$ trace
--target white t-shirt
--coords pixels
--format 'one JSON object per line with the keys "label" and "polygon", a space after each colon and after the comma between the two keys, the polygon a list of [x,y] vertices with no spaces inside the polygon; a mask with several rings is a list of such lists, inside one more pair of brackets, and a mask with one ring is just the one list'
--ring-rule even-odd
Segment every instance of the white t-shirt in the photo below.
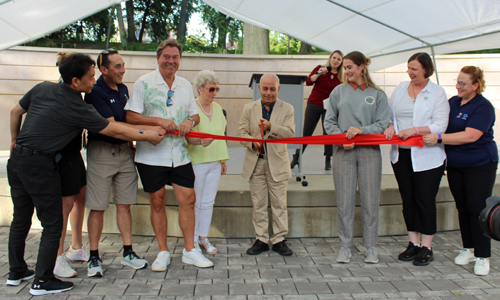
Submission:
{"label": "white t-shirt", "polygon": [[[191,84],[184,78],[176,76],[172,85],[173,96],[171,98],[174,105],[166,106],[168,95],[170,89],[159,72],[159,69],[140,77],[136,82],[131,93],[125,109],[150,117],[157,117],[172,120],[178,125],[184,121],[189,117],[199,113],[195,100]],[[176,167],[188,164],[191,160],[187,150],[185,138],[175,135],[167,134],[161,143],[155,146],[147,142],[137,142],[137,147],[135,161],[139,163],[156,166]]]}

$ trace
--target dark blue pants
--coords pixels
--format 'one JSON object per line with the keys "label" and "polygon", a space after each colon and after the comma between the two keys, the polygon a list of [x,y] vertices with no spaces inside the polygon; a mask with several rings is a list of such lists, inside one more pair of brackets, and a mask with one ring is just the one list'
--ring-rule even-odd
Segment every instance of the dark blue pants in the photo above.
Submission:
{"label": "dark blue pants", "polygon": [[10,229],[8,246],[10,271],[21,277],[28,268],[24,258],[26,239],[30,229],[32,216],[35,208],[43,229],[40,242],[36,267],[36,278],[40,280],[45,281],[54,277],[53,273],[62,230],[62,206],[60,178],[55,160],[53,155],[35,154],[28,151],[22,151],[18,148],[14,148],[7,165],[8,180],[11,188],[11,193],[14,209],[13,219]]}
{"label": "dark blue pants", "polygon": [[479,223],[479,216],[481,212],[486,206],[485,200],[492,195],[492,192],[495,181],[498,162],[492,162],[482,166],[465,168],[447,167],[448,180],[450,189],[455,200],[458,212],[460,229],[464,248],[474,248],[475,256],[486,258],[491,256],[491,240],[483,234],[483,231]]}

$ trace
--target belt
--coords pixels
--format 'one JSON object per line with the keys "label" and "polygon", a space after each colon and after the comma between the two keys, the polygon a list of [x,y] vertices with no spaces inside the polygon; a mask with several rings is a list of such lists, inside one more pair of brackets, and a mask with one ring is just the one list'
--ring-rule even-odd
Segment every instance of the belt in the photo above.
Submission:
{"label": "belt", "polygon": [[36,150],[31,149],[17,144],[15,144],[14,148],[19,150],[20,152],[24,152],[36,155],[53,156],[56,154],[52,153],[47,153]]}

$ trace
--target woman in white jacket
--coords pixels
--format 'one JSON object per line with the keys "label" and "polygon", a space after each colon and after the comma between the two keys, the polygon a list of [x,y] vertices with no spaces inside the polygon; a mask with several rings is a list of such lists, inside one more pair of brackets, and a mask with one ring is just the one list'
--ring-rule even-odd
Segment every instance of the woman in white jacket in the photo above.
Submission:
{"label": "woman in white jacket", "polygon": [[[391,161],[403,203],[403,213],[410,241],[406,250],[398,255],[398,259],[404,261],[413,261],[413,264],[418,266],[427,265],[433,260],[433,253],[431,245],[433,237],[436,232],[436,197],[445,167],[446,156],[443,146],[439,145],[419,147],[411,146],[393,145],[391,151]],[[443,88],[433,83],[429,78],[434,73],[434,66],[430,57],[427,53],[420,52],[412,55],[408,61],[408,68],[407,72],[411,80],[400,84],[395,89],[390,100],[391,120],[385,134],[388,139],[392,138],[394,134],[405,140],[410,136],[432,133],[443,134],[447,128],[449,113],[449,106],[446,94]]]}

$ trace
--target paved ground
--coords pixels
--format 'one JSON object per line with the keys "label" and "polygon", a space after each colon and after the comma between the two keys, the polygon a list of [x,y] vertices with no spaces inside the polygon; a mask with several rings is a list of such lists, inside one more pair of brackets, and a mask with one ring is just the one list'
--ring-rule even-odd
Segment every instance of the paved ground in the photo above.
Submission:
{"label": "paved ground", "polygon": [[[257,256],[243,254],[253,241],[249,239],[213,239],[221,254],[208,256],[215,262],[214,268],[200,269],[181,263],[182,239],[173,237],[169,239],[169,248],[174,251],[172,263],[167,272],[152,272],[149,268],[137,271],[120,265],[121,238],[117,234],[103,234],[101,249],[105,274],[104,278],[87,278],[85,263],[71,263],[79,275],[71,280],[76,284],[74,290],[56,295],[32,297],[38,299],[128,299],[204,299],[208,300],[231,299],[360,299],[391,298],[412,299],[416,298],[443,299],[462,296],[458,299],[500,299],[500,242],[493,242],[492,270],[489,276],[480,277],[473,275],[473,262],[465,267],[454,265],[453,260],[461,246],[459,231],[437,233],[434,246],[435,261],[425,267],[415,267],[410,263],[397,261],[397,254],[405,248],[407,241],[405,236],[379,237],[380,264],[370,265],[363,263],[364,247],[360,245],[362,239],[356,239],[356,246],[353,250],[353,257],[350,264],[337,264],[335,260],[339,245],[338,238],[316,238],[292,239],[288,241],[295,252],[294,256],[284,258],[271,251]],[[134,236],[134,250],[152,262],[156,256],[157,248],[154,237]],[[0,299],[31,299],[29,292],[31,281],[16,287],[0,285]],[[8,272],[7,253],[7,243],[9,227],[0,227],[0,271],[5,280]],[[41,231],[35,230],[30,233],[27,245],[26,257],[29,264],[34,265]]]}

